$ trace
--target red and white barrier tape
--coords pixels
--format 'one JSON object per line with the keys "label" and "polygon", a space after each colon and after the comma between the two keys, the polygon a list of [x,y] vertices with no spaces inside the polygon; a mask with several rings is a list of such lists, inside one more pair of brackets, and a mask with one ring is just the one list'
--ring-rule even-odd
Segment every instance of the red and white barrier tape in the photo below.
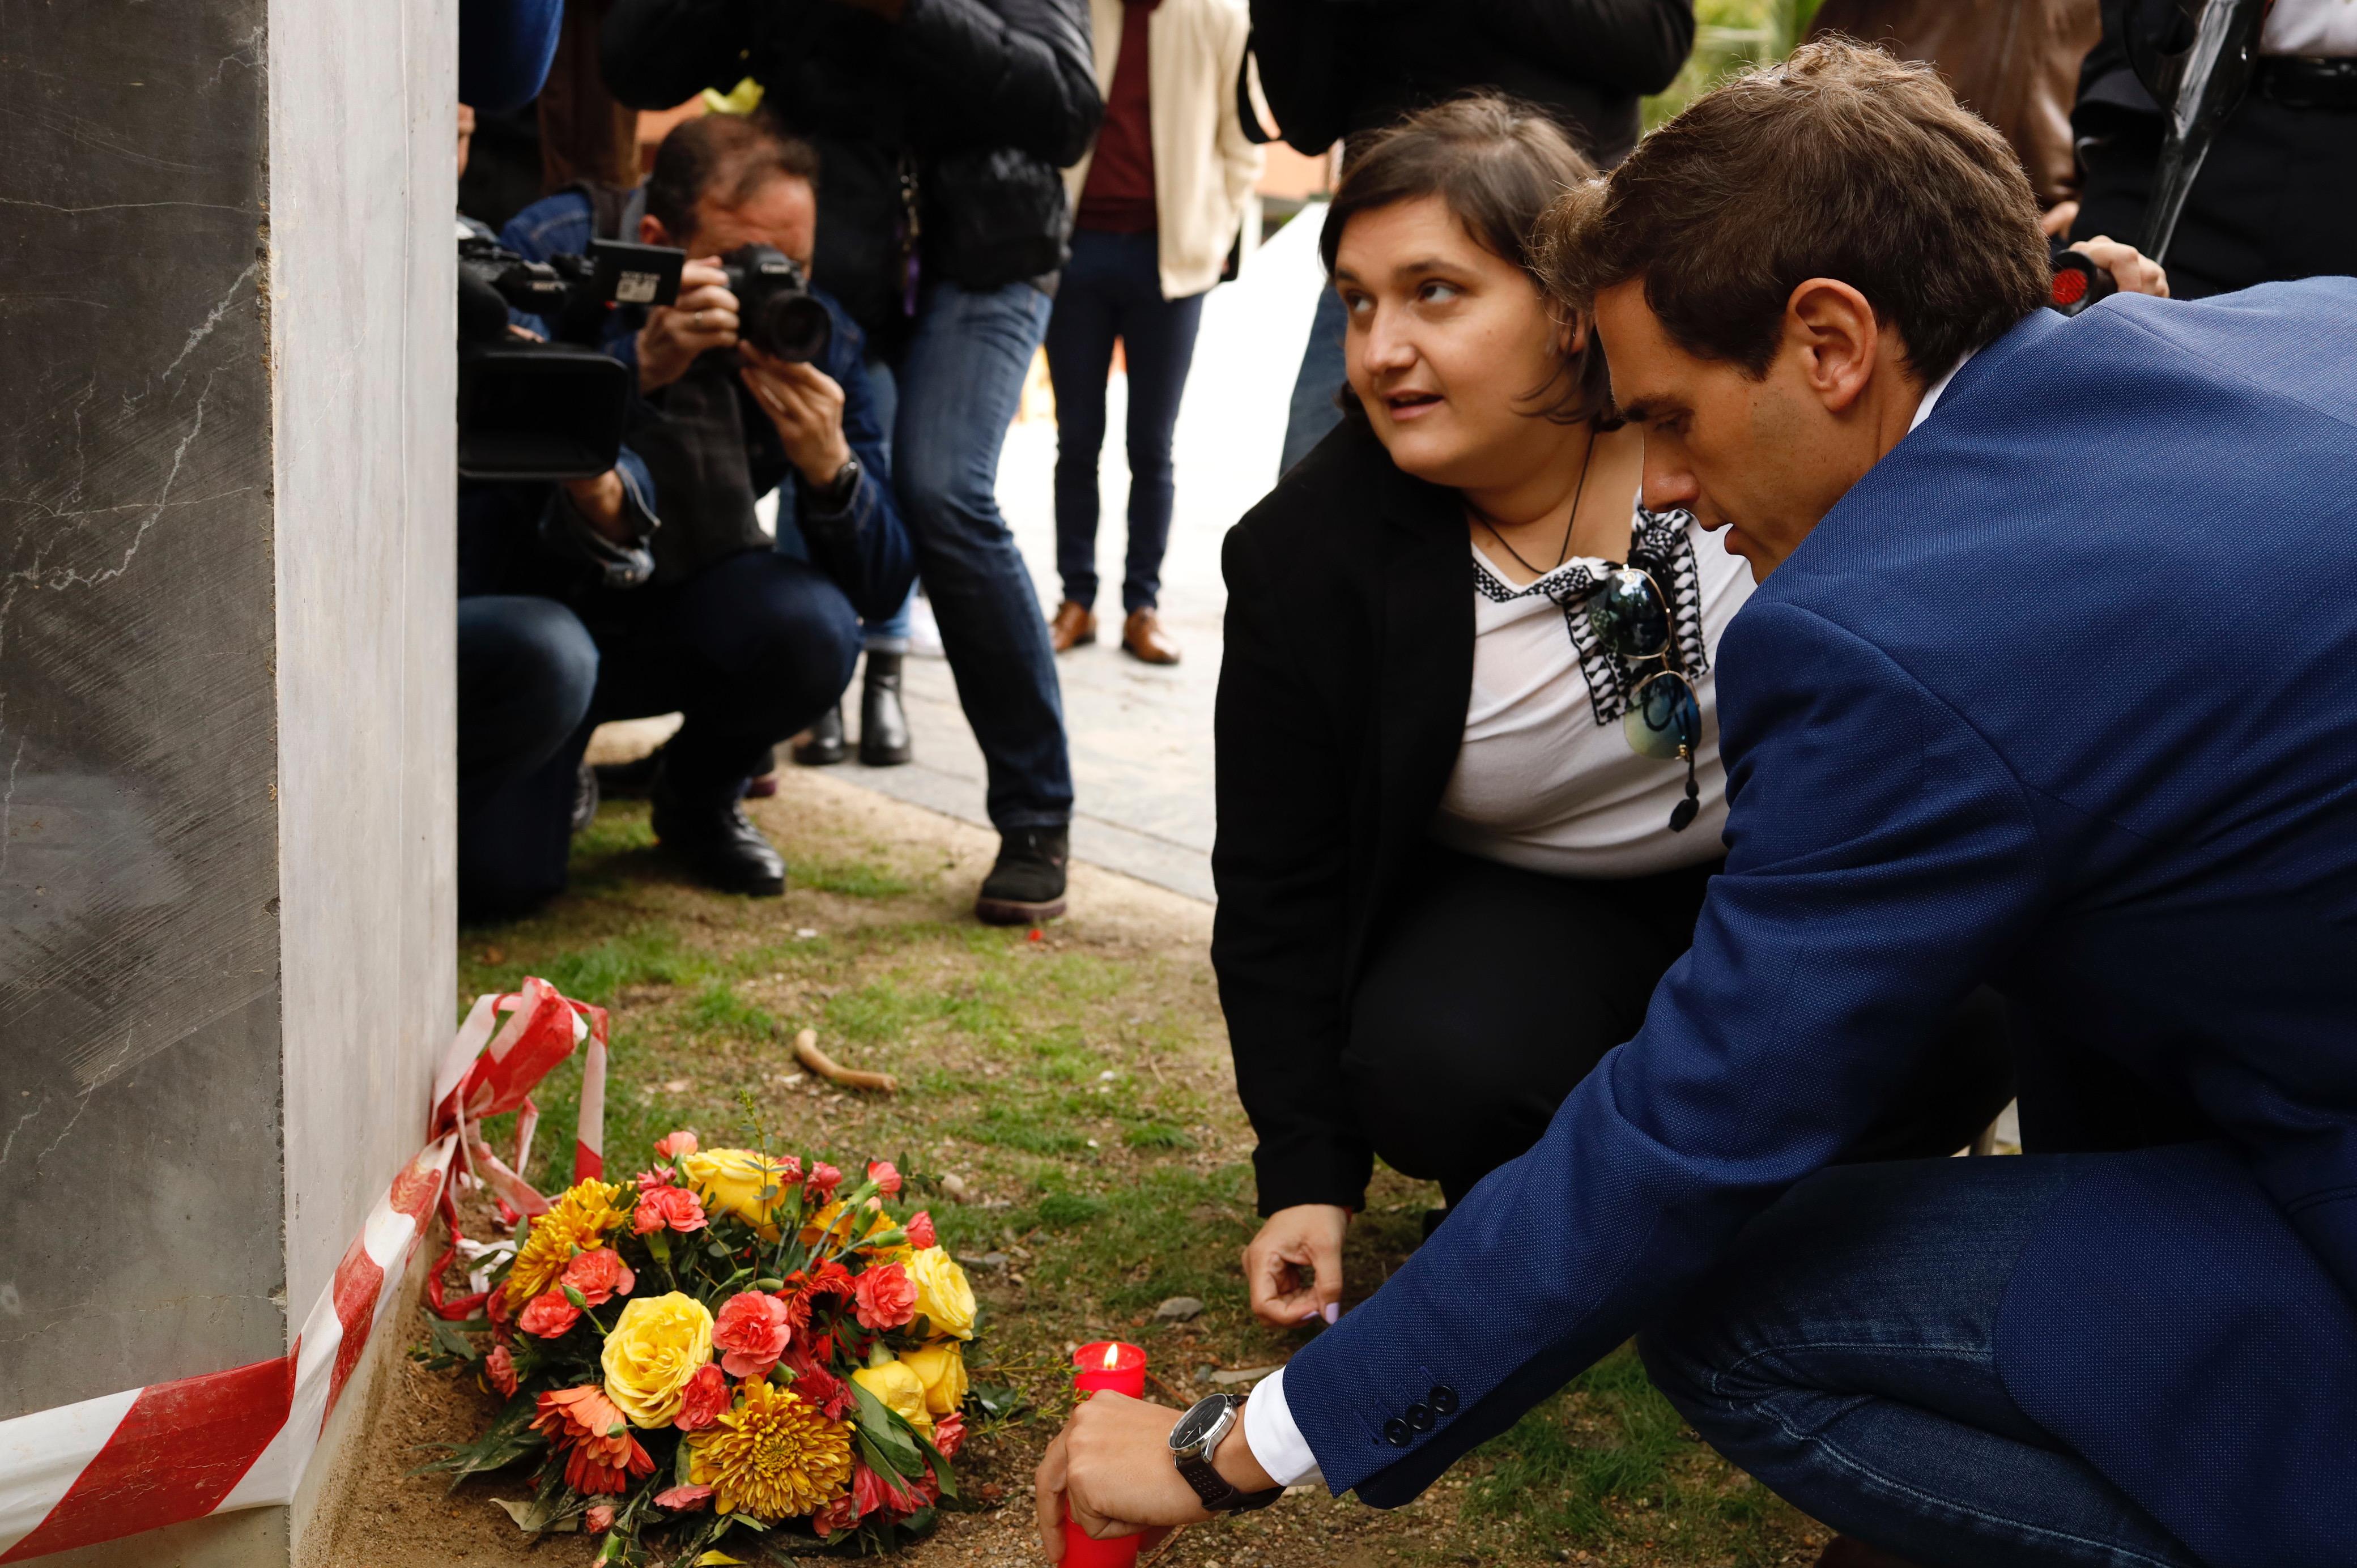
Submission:
{"label": "red and white barrier tape", "polygon": [[286,1355],[228,1370],[135,1389],[0,1422],[0,1563],[14,1563],[236,1509],[291,1502],[328,1420],[378,1323],[390,1315],[409,1262],[436,1206],[450,1207],[453,1163],[468,1166],[518,1213],[544,1212],[548,1204],[483,1144],[478,1129],[482,1117],[519,1111],[518,1169],[526,1165],[536,1112],[528,1090],[586,1040],[574,1179],[601,1174],[606,1022],[603,1011],[566,1001],[544,981],[528,977],[517,994],[479,997],[456,1037],[436,1080],[429,1144],[396,1176],[340,1261]]}

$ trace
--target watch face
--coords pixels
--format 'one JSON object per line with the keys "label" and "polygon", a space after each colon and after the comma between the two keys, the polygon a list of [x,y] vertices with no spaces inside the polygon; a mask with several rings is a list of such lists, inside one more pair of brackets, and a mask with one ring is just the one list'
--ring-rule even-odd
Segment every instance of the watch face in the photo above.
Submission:
{"label": "watch face", "polygon": [[1168,1444],[1173,1451],[1195,1450],[1208,1440],[1230,1408],[1226,1400],[1220,1396],[1211,1396],[1197,1403],[1183,1414],[1168,1437]]}

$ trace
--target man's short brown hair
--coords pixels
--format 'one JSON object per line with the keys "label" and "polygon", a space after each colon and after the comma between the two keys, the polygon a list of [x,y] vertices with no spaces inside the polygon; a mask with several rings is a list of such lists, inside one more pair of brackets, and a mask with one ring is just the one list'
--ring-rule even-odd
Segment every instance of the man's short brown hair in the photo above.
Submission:
{"label": "man's short brown hair", "polygon": [[763,118],[714,113],[683,120],[668,133],[659,146],[646,188],[646,209],[678,242],[693,236],[698,225],[697,203],[707,196],[726,209],[739,206],[770,179],[782,177],[802,178],[816,187],[820,167],[818,153],[807,141],[782,134]]}
{"label": "man's short brown hair", "polygon": [[1608,177],[1569,194],[1549,217],[1548,278],[1562,303],[1583,309],[1599,291],[1641,277],[1646,301],[1674,342],[1702,358],[1734,361],[1759,378],[1775,356],[1791,293],[1809,277],[1830,277],[1854,285],[1903,339],[1908,368],[1928,383],[2040,306],[2050,288],[2050,263],[2029,184],[2009,145],[1996,130],[1964,108],[1931,69],[1836,38],[1803,46],[1781,65],[1749,71],[1704,96],[1650,136]]}

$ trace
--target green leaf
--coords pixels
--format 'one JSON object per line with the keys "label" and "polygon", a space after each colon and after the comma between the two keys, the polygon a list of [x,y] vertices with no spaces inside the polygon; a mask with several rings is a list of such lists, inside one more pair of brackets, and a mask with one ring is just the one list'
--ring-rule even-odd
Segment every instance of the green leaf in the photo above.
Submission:
{"label": "green leaf", "polygon": [[673,1471],[673,1485],[690,1485],[693,1451],[689,1444],[683,1437],[676,1445]]}
{"label": "green leaf", "polygon": [[968,1397],[981,1407],[986,1415],[997,1419],[1010,1419],[1028,1408],[1029,1402],[1016,1387],[1006,1384],[975,1382],[970,1385]]}
{"label": "green leaf", "polygon": [[930,1468],[938,1485],[940,1497],[945,1500],[955,1501],[958,1496],[950,1463],[931,1442],[920,1436],[917,1442],[926,1464]]}
{"label": "green leaf", "polygon": [[916,1439],[905,1422],[856,1380],[849,1384],[856,1400],[859,1435],[872,1443],[896,1475],[906,1475],[916,1471],[922,1463],[915,1446]]}
{"label": "green leaf", "polygon": [[544,1446],[545,1439],[529,1427],[537,1405],[533,1394],[519,1391],[479,1437],[467,1444],[446,1444],[425,1445],[447,1450],[446,1456],[419,1467],[411,1474],[451,1472],[451,1492],[469,1475],[497,1471]]}
{"label": "green leaf", "polygon": [[705,1251],[708,1255],[716,1260],[725,1260],[730,1256],[730,1248],[716,1240],[707,1244]]}
{"label": "green leaf", "polygon": [[426,1318],[431,1341],[438,1351],[468,1362],[480,1360],[484,1354],[475,1337],[462,1331],[458,1326],[429,1314]]}
{"label": "green leaf", "polygon": [[526,1534],[536,1535],[544,1532],[563,1533],[579,1530],[578,1518],[559,1518],[544,1500],[536,1498],[529,1500],[493,1499]]}

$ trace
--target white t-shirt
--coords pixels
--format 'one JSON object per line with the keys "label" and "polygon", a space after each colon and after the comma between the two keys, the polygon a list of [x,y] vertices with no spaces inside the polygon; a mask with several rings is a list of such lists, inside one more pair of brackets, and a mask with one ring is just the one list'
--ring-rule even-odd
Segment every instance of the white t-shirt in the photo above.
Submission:
{"label": "white t-shirt", "polygon": [[2276,0],[2264,22],[2259,49],[2261,54],[2319,57],[2357,57],[2357,0]]}
{"label": "white t-shirt", "polygon": [[1430,830],[1436,841],[1461,852],[1552,875],[1609,878],[1641,875],[1706,862],[1724,854],[1725,777],[1719,759],[1713,668],[1724,628],[1754,589],[1749,566],[1683,511],[1656,515],[1637,508],[1634,539],[1646,553],[1671,564],[1667,583],[1683,662],[1701,710],[1704,735],[1695,762],[1700,814],[1683,832],[1669,831],[1670,815],[1684,796],[1686,765],[1641,756],[1627,743],[1621,725],[1629,693],[1661,660],[1623,661],[1600,648],[1587,622],[1587,598],[1609,564],[1596,558],[1573,558],[1531,584],[1515,588],[1475,545],[1476,629],[1473,680],[1459,755]]}

